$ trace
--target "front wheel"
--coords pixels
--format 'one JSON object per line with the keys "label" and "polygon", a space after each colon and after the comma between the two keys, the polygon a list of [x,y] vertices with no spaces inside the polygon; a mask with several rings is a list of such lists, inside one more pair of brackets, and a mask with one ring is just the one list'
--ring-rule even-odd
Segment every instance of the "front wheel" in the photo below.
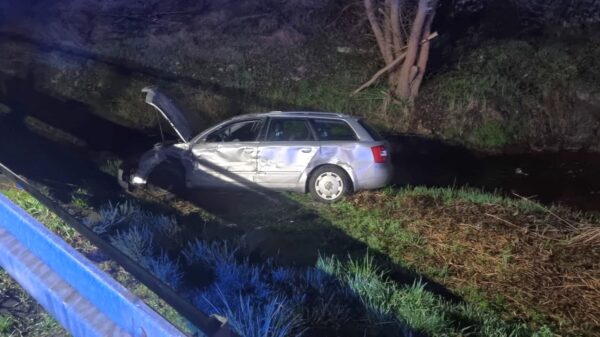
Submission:
{"label": "front wheel", "polygon": [[135,165],[130,162],[122,163],[118,169],[117,174],[117,182],[124,190],[128,192],[132,192],[135,190],[136,186],[130,183],[130,178],[133,171],[134,171]]}
{"label": "front wheel", "polygon": [[339,201],[344,196],[352,191],[352,183],[347,173],[342,168],[331,165],[325,165],[314,171],[309,180],[309,192],[314,199],[321,202],[332,203]]}
{"label": "front wheel", "polygon": [[167,161],[158,165],[149,176],[148,180],[153,184],[175,194],[180,194],[184,193],[186,189],[185,176],[185,171],[182,165],[175,162]]}

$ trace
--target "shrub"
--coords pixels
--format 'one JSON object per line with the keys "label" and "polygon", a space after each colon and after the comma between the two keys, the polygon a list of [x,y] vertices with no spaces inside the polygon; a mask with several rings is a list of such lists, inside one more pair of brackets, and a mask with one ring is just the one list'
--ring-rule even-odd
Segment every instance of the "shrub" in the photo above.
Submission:
{"label": "shrub", "polygon": [[153,235],[147,226],[136,226],[123,231],[119,231],[116,235],[112,236],[110,240],[112,245],[137,262],[143,261],[146,257],[151,255],[152,247]]}
{"label": "shrub", "polygon": [[179,268],[178,263],[171,260],[166,253],[162,252],[156,257],[149,256],[145,256],[140,260],[141,265],[148,269],[151,273],[173,288],[176,289],[180,287],[182,278],[182,274]]}
{"label": "shrub", "polygon": [[146,211],[139,205],[130,201],[127,201],[114,204],[111,202],[101,208],[98,213],[98,219],[90,217],[85,220],[85,224],[92,227],[95,232],[99,234],[103,234],[108,233],[117,227],[123,225],[130,227],[135,227],[146,226],[150,231],[158,233],[162,235],[171,236],[177,233],[180,229],[174,217],[170,217],[165,215]]}
{"label": "shrub", "polygon": [[492,149],[496,148],[500,148],[508,144],[509,144],[511,136],[506,127],[497,121],[491,121],[482,125],[473,131],[473,135],[475,143],[480,147]]}
{"label": "shrub", "polygon": [[199,261],[215,266],[219,264],[231,264],[235,262],[235,254],[238,249],[233,247],[226,241],[216,241],[209,243],[200,240],[196,240],[192,242],[189,242],[185,249],[182,252],[188,264],[192,264]]}
{"label": "shrub", "polygon": [[100,209],[98,213],[100,219],[96,220],[92,220],[92,218],[87,218],[85,221],[86,224],[92,226],[93,231],[99,234],[104,234],[111,230],[114,227],[129,221],[137,215],[144,212],[137,205],[129,201],[113,204],[109,200],[109,203]]}
{"label": "shrub", "polygon": [[202,296],[201,300],[210,308],[209,312],[217,313],[219,315],[227,318],[232,327],[242,336],[247,337],[290,337],[294,336],[298,337],[303,335],[303,331],[300,329],[302,321],[289,307],[286,300],[282,298],[276,297],[271,298],[265,304],[255,302],[253,298],[250,296],[240,294],[236,297],[226,296],[220,289],[217,285],[209,294],[213,294],[212,299],[207,296]]}

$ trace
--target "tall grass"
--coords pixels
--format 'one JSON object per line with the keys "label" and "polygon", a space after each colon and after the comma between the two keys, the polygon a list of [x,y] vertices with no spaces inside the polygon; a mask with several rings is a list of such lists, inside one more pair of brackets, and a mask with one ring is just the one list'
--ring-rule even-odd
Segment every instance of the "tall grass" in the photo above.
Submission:
{"label": "tall grass", "polygon": [[372,258],[367,254],[363,260],[350,260],[339,268],[338,278],[342,279],[345,284],[354,295],[359,298],[364,308],[366,308],[368,317],[371,324],[392,323],[396,320],[391,314],[392,312],[391,300],[394,288],[389,283],[384,280],[384,273],[376,267]]}
{"label": "tall grass", "polygon": [[140,262],[148,256],[152,255],[152,247],[153,235],[147,226],[133,226],[131,228],[118,232],[110,238],[111,244],[134,260]]}
{"label": "tall grass", "polygon": [[151,256],[144,256],[141,261],[141,265],[145,267],[154,275],[170,286],[174,289],[180,288],[183,275],[181,271],[177,262],[173,262],[165,252],[162,252],[155,257]]}
{"label": "tall grass", "polygon": [[151,273],[173,288],[177,288],[181,286],[182,275],[178,263],[171,260],[169,256],[163,251],[155,255],[154,239],[157,235],[169,237],[177,233],[180,229],[174,218],[161,214],[157,214],[143,210],[139,205],[129,201],[113,204],[109,203],[100,209],[97,217],[86,218],[86,224],[92,227],[97,234],[108,234],[111,244],[137,262]]}
{"label": "tall grass", "polygon": [[540,205],[533,201],[512,197],[507,197],[495,192],[486,192],[481,189],[466,187],[436,187],[414,186],[406,186],[398,189],[386,189],[385,193],[396,196],[405,196],[409,197],[422,196],[428,196],[446,203],[461,201],[465,201],[479,204],[498,205],[517,208],[526,211],[535,212],[544,210]]}
{"label": "tall grass", "polygon": [[[182,266],[163,252],[156,254],[152,244],[154,235],[160,235],[160,225],[152,231],[145,220],[143,225],[138,219],[147,219],[152,213],[134,214],[128,211],[137,209],[127,205],[122,211],[132,223],[132,227],[115,231],[111,236],[111,242],[173,288],[188,296],[194,304],[208,314],[215,314],[226,318],[232,328],[242,336],[278,337],[303,336],[311,327],[325,327],[336,331],[349,324],[365,327],[367,335],[390,334],[397,336],[413,336],[418,332],[434,336],[479,336],[486,337],[507,336],[520,337],[531,336],[544,337],[552,335],[546,327],[536,333],[524,324],[506,322],[493,312],[469,304],[448,302],[427,290],[426,283],[420,281],[407,285],[399,284],[391,280],[387,271],[379,266],[370,253],[359,259],[330,257],[320,257],[313,267],[291,267],[279,266],[270,260],[260,264],[251,263],[249,259],[238,255],[238,248],[230,242],[205,242],[201,240],[192,240],[180,253],[186,268],[202,268],[201,272],[211,276],[212,283],[205,286],[183,285]],[[426,191],[449,201],[455,197],[452,193],[442,190]],[[427,193],[416,189],[406,189],[403,193]],[[465,191],[465,195],[474,198],[484,198]],[[105,213],[112,219],[114,211]]]}
{"label": "tall grass", "polygon": [[4,335],[9,333],[14,323],[14,319],[10,316],[6,315],[0,315],[0,334]]}
{"label": "tall grass", "polygon": [[173,235],[180,230],[176,223],[175,218],[164,215],[146,211],[137,203],[130,201],[125,201],[114,204],[110,202],[99,209],[98,216],[91,216],[85,219],[84,223],[92,228],[97,234],[107,234],[114,230],[123,224],[127,227],[148,226],[148,228],[164,235]]}
{"label": "tall grass", "polygon": [[276,297],[272,297],[262,304],[257,304],[254,297],[240,293],[237,297],[232,297],[223,293],[217,285],[211,291],[201,297],[199,305],[207,311],[227,318],[231,325],[241,336],[248,337],[283,337],[302,336],[303,332],[300,328],[302,321],[293,311],[289,306],[285,298]]}
{"label": "tall grass", "polygon": [[209,286],[203,289],[198,289],[193,295],[193,301],[200,308],[210,314],[215,314],[226,317],[234,329],[243,336],[277,337],[294,336],[301,336],[303,332],[300,328],[303,321],[296,313],[291,306],[287,297],[278,295],[270,283],[265,267],[253,265],[246,259],[238,261],[235,257],[236,249],[231,247],[228,242],[214,242],[210,244],[197,240],[188,245],[183,254],[189,266],[201,262],[214,272],[214,282]]}
{"label": "tall grass", "polygon": [[100,162],[99,169],[103,172],[116,178],[118,173],[118,170],[123,162],[119,159],[105,159]]}
{"label": "tall grass", "polygon": [[466,303],[455,303],[446,301],[426,289],[426,284],[420,280],[410,285],[400,285],[390,280],[387,272],[379,268],[374,262],[373,258],[366,254],[363,259],[354,260],[350,259],[344,262],[334,259],[329,261],[326,265],[336,264],[336,267],[327,269],[333,270],[339,280],[343,280],[344,284],[355,296],[359,297],[361,301],[370,312],[371,324],[378,326],[385,324],[396,326],[397,331],[405,336],[412,335],[415,330],[426,333],[431,336],[471,336],[494,337],[500,336],[523,337],[529,336],[544,337],[554,336],[548,327],[543,327],[537,331],[533,331],[526,325],[522,323],[510,323],[503,320],[495,313],[486,310]]}
{"label": "tall grass", "polygon": [[36,199],[25,191],[11,188],[12,189],[2,189],[0,192],[4,194],[15,203],[51,230],[64,238],[68,241],[72,240],[76,236],[76,231],[70,226],[60,219],[57,215],[53,213]]}

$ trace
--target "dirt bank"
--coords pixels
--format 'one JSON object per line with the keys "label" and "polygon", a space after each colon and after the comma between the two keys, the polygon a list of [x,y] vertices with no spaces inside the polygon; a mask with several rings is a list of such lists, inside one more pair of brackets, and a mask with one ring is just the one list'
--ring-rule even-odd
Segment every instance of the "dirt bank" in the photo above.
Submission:
{"label": "dirt bank", "polygon": [[[503,312],[520,317],[534,324],[552,324],[560,334],[594,336],[600,332],[600,269],[596,262],[600,257],[598,235],[600,226],[598,218],[559,208],[543,208],[527,201],[495,198],[467,190],[440,190],[419,188],[402,190],[392,190],[382,193],[361,193],[351,198],[352,212],[343,206],[335,213],[339,218],[344,214],[358,219],[356,224],[346,223],[346,229],[361,236],[361,226],[367,226],[365,219],[370,216],[381,226],[365,239],[398,261],[402,261],[452,289],[471,302],[479,302]],[[395,225],[402,229],[395,232],[389,230]],[[406,241],[407,233],[414,235],[412,240]]]}
{"label": "dirt bank", "polygon": [[172,92],[185,108],[198,113],[207,126],[225,117],[245,112],[286,109],[332,110],[362,115],[391,132],[411,133],[449,141],[486,151],[577,150],[599,151],[600,101],[597,87],[600,52],[593,37],[581,36],[571,41],[505,37],[500,40],[457,35],[458,23],[452,23],[452,17],[440,19],[447,31],[435,42],[429,76],[414,106],[392,105],[386,113],[379,112],[385,87],[382,83],[352,98],[348,95],[382,65],[365,26],[360,24],[360,7],[345,7],[339,1],[291,1],[265,4],[261,1],[223,2],[201,1],[146,2],[142,4],[102,1],[62,0],[17,8],[0,25],[0,101],[8,105],[28,102],[29,93],[18,89],[16,82],[24,82],[49,96],[84,106],[93,114],[129,127],[147,130],[156,126],[156,116],[140,99],[140,88],[157,83]]}

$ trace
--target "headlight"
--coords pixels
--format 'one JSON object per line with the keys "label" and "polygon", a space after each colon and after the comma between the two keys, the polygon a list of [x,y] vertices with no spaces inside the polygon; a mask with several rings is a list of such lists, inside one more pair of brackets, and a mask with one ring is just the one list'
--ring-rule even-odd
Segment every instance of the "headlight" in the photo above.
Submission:
{"label": "headlight", "polygon": [[146,184],[146,180],[138,176],[133,176],[131,180],[131,183],[137,185],[142,185]]}

